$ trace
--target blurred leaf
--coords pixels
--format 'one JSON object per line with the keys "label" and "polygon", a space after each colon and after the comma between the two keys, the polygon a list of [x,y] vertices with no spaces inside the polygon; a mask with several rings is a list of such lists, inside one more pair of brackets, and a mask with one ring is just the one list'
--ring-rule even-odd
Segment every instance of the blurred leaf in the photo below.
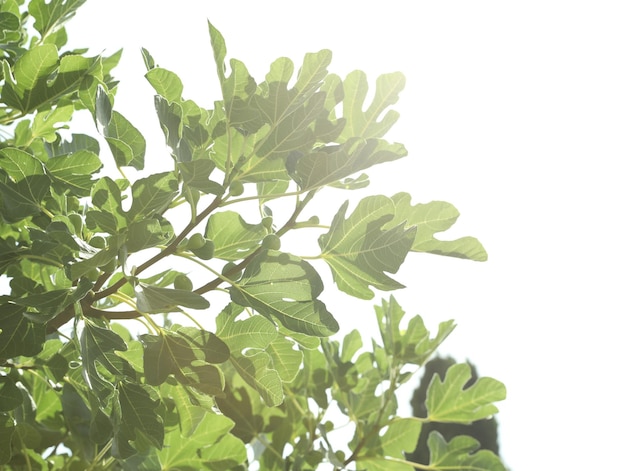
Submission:
{"label": "blurred leaf", "polygon": [[427,392],[426,405],[428,412],[428,420],[435,422],[450,422],[467,423],[486,418],[498,412],[497,408],[492,402],[499,401],[506,399],[506,389],[502,383],[492,378],[486,377],[479,378],[471,387],[465,387],[471,377],[471,370],[469,365],[465,363],[459,363],[449,367],[443,381],[437,375],[433,376]]}
{"label": "blurred leaf", "polygon": [[428,437],[428,446],[430,450],[430,460],[429,469],[436,470],[448,470],[453,469],[479,471],[505,471],[505,467],[500,460],[493,452],[486,450],[478,450],[481,444],[475,439],[468,436],[460,436],[454,437],[448,444],[439,432],[433,430]]}
{"label": "blurred leaf", "polygon": [[42,38],[58,29],[74,15],[76,11],[86,0],[60,0],[52,2],[47,2],[44,0],[30,0],[28,4],[28,11],[35,19],[34,28],[41,34]]}
{"label": "blurred leaf", "polygon": [[0,376],[0,412],[8,412],[14,409],[20,405],[23,399],[20,390],[17,388],[13,379],[6,376]]}
{"label": "blurred leaf", "polygon": [[425,204],[410,205],[411,196],[407,193],[398,193],[392,197],[397,209],[396,216],[390,224],[400,223],[405,220],[407,226],[417,226],[417,233],[411,248],[412,251],[430,253],[480,261],[487,261],[487,254],[481,243],[473,237],[465,237],[452,241],[441,241],[434,238],[434,234],[449,229],[457,220],[459,213],[454,206],[446,202],[436,201]]}
{"label": "blurred leaf", "polygon": [[12,453],[11,450],[11,445],[12,439],[15,429],[15,420],[10,416],[0,413],[0,465],[6,464],[10,461]]}
{"label": "blurred leaf", "polygon": [[408,418],[404,419],[396,419],[391,422],[382,436],[376,438],[371,448],[365,447],[362,453],[363,458],[359,458],[357,461],[359,468],[384,471],[386,470],[401,471],[410,471],[414,469],[411,465],[403,463],[395,462],[385,458],[389,457],[404,460],[404,452],[410,451],[414,448],[420,433],[421,428],[421,424],[418,420]]}
{"label": "blurred leaf", "polygon": [[270,250],[255,257],[247,267],[241,279],[230,288],[231,299],[240,306],[250,306],[269,319],[276,318],[288,329],[311,336],[329,336],[338,331],[338,325],[331,313],[327,311],[326,306],[317,298],[323,290],[323,284],[319,275],[310,264],[292,255]]}
{"label": "blurred leaf", "polygon": [[402,288],[401,284],[387,276],[385,272],[395,273],[403,262],[415,237],[415,228],[405,229],[402,224],[387,229],[396,211],[392,200],[383,196],[371,196],[362,199],[349,218],[345,219],[348,203],[344,203],[335,216],[329,232],[319,237],[319,244],[322,250],[322,257],[329,265],[339,289],[353,296],[369,300],[374,296],[369,286],[382,290],[390,290]]}
{"label": "blurred leaf", "polygon": [[180,310],[179,306],[195,309],[207,309],[210,305],[208,301],[200,295],[191,291],[151,286],[142,284],[140,288],[136,290],[137,304],[137,308],[140,312],[149,313],[160,313]]}

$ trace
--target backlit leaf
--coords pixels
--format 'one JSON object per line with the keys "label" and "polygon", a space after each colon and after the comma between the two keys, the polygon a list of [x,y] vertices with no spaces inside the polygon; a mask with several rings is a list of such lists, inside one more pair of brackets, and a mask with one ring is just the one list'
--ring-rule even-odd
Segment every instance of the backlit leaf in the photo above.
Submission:
{"label": "backlit leaf", "polygon": [[52,2],[47,2],[44,0],[31,0],[28,4],[29,13],[35,18],[34,26],[41,35],[43,37],[56,30],[69,20],[74,15],[76,11],[86,0],[60,0]]}
{"label": "backlit leaf", "polygon": [[447,202],[435,201],[425,204],[410,205],[411,196],[407,193],[398,193],[392,197],[397,209],[396,217],[390,224],[406,221],[407,226],[417,226],[417,232],[411,250],[418,252],[424,252],[480,261],[487,261],[487,254],[481,243],[475,237],[464,237],[451,241],[442,241],[434,238],[434,234],[447,230],[453,225],[459,216],[457,209]]}
{"label": "backlit leaf", "polygon": [[133,202],[128,214],[129,219],[136,220],[149,217],[155,214],[160,215],[177,195],[178,189],[178,181],[175,174],[171,172],[166,172],[162,173],[157,173],[138,180],[132,185]]}
{"label": "backlit leaf", "polygon": [[323,289],[323,283],[319,275],[309,263],[292,255],[271,250],[256,256],[247,267],[241,279],[230,288],[231,298],[236,304],[252,307],[267,318],[279,320],[284,326],[293,331],[313,336],[330,336],[338,330],[338,323],[318,298]]}
{"label": "backlit leaf", "polygon": [[433,430],[428,437],[428,446],[430,450],[430,460],[429,469],[436,470],[450,470],[495,471],[505,471],[505,467],[495,454],[488,450],[479,450],[480,444],[475,438],[463,435],[454,437],[448,444],[439,432]]}
{"label": "backlit leaf", "polygon": [[395,213],[395,207],[392,200],[383,196],[370,196],[360,201],[357,207],[346,220],[345,216],[348,206],[347,200],[342,206],[334,218],[329,232],[319,237],[319,244],[322,250],[322,257],[329,265],[338,288],[351,295],[365,299],[373,298],[369,285],[381,290],[391,290],[404,287],[384,273],[387,272],[395,273],[403,262],[415,237],[415,228],[405,229],[402,224],[387,228]]}
{"label": "backlit leaf", "polygon": [[324,147],[319,150],[301,156],[297,153],[293,153],[287,163],[287,167],[295,181],[304,189],[315,188],[333,183],[374,165],[395,160],[406,155],[407,151],[402,144],[390,144],[385,141],[377,139],[371,139],[365,140],[356,138],[352,138],[342,145]]}
{"label": "backlit leaf", "polygon": [[502,383],[492,378],[486,377],[481,377],[470,387],[465,386],[471,378],[471,370],[469,365],[465,363],[458,363],[448,368],[443,381],[437,375],[433,376],[427,392],[426,405],[428,413],[428,420],[436,422],[450,422],[467,423],[486,418],[498,412],[497,407],[492,402],[504,400],[506,396],[506,389]]}
{"label": "backlit leaf", "polygon": [[207,223],[205,234],[206,238],[213,241],[215,245],[214,257],[231,261],[242,259],[258,248],[261,242],[268,232],[264,225],[260,223],[256,224],[250,224],[244,221],[243,217],[239,213],[231,211],[223,211],[211,215]]}
{"label": "backlit leaf", "polygon": [[338,141],[343,142],[351,137],[370,138],[378,138],[383,136],[397,120],[400,114],[393,110],[389,111],[381,117],[382,113],[390,106],[397,102],[399,92],[404,88],[405,80],[404,75],[398,72],[379,76],[376,83],[376,89],[374,97],[369,106],[364,111],[364,102],[368,92],[368,86],[365,74],[359,70],[349,73],[342,84],[345,95],[343,102],[343,116],[346,120],[346,124]]}

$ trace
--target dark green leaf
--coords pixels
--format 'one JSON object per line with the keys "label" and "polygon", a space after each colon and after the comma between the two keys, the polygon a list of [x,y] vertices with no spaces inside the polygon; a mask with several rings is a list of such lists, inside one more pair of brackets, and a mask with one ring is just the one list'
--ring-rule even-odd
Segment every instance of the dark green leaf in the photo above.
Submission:
{"label": "dark green leaf", "polygon": [[5,376],[0,376],[0,412],[8,412],[14,409],[20,405],[23,399],[21,392],[16,386],[14,381],[12,378]]}
{"label": "dark green leaf", "polygon": [[44,175],[32,175],[24,178],[16,183],[9,181],[3,182],[0,180],[1,209],[1,213],[5,220],[9,222],[16,222],[29,216],[33,216],[39,214],[42,208],[42,201],[49,191],[50,181],[48,177]]}
{"label": "dark green leaf", "polygon": [[10,461],[12,453],[11,452],[11,445],[12,439],[15,429],[15,420],[10,416],[0,413],[0,465],[6,464]]}
{"label": "dark green leaf", "polygon": [[291,330],[313,336],[329,336],[338,331],[338,323],[318,298],[323,289],[323,283],[319,275],[310,264],[292,255],[275,251],[268,251],[256,256],[247,267],[242,278],[230,288],[231,300],[239,305],[252,307],[268,318],[276,318],[286,327]]}
{"label": "dark green leaf", "polygon": [[[128,362],[115,354],[115,351],[127,351],[127,345],[121,337],[111,330],[98,326],[89,320],[85,320],[83,330],[80,336],[80,341],[84,379],[90,389],[94,390],[103,404],[108,398],[109,394],[113,392],[113,385],[110,381],[119,380],[125,377],[133,378],[136,374]],[[105,376],[104,368],[110,375]]]}
{"label": "dark green leaf", "polygon": [[114,456],[124,459],[133,455],[138,451],[146,451],[149,447],[153,446],[159,449],[163,448],[164,430],[162,421],[156,411],[157,401],[152,399],[143,385],[127,382],[119,382],[116,387],[113,405],[113,412],[114,434],[112,452]]}
{"label": "dark green leaf", "polygon": [[28,320],[24,315],[25,311],[24,307],[11,304],[3,304],[1,307],[2,314],[0,317],[0,358],[13,358],[21,355],[28,356],[33,356],[41,351],[45,338],[45,325]]}

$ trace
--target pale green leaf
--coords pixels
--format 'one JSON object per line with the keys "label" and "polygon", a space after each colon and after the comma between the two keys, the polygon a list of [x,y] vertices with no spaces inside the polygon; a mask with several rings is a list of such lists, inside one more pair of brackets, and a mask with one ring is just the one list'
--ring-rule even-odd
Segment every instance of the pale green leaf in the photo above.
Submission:
{"label": "pale green leaf", "polygon": [[395,213],[395,206],[392,200],[383,196],[372,196],[362,199],[349,218],[345,218],[348,202],[344,203],[333,219],[329,232],[320,236],[319,243],[323,258],[331,268],[334,279],[339,289],[353,296],[370,300],[374,295],[369,286],[382,290],[394,290],[404,286],[385,274],[386,272],[395,273],[403,262],[415,237],[415,228],[405,229],[402,224],[387,228]]}
{"label": "pale green leaf", "polygon": [[287,167],[292,177],[302,189],[311,189],[334,183],[357,172],[378,164],[392,161],[407,155],[406,149],[400,144],[390,144],[383,140],[375,139],[368,139],[352,138],[343,144],[323,147],[308,154],[302,155],[295,153],[291,154],[287,162]]}
{"label": "pale green leaf", "polygon": [[481,243],[473,237],[464,237],[451,241],[442,241],[435,238],[434,234],[447,230],[453,225],[459,216],[457,209],[447,202],[435,201],[425,204],[410,205],[411,196],[407,193],[399,193],[391,197],[396,205],[396,216],[390,224],[399,223],[406,220],[406,226],[417,226],[417,232],[411,250],[418,252],[424,252],[480,261],[487,261],[487,254]]}
{"label": "pale green leaf", "polygon": [[230,288],[231,298],[236,304],[252,307],[265,317],[278,319],[284,326],[293,331],[313,336],[329,336],[338,331],[338,324],[332,315],[328,312],[324,303],[317,299],[323,289],[323,284],[319,275],[309,263],[292,255],[275,251],[268,251],[257,255],[247,267],[241,279]]}
{"label": "pale green leaf", "polygon": [[302,352],[294,348],[296,344],[288,339],[282,337],[268,344],[266,352],[270,355],[273,367],[278,373],[283,382],[291,382],[299,372],[302,362],[303,356]]}
{"label": "pale green leaf", "polygon": [[264,225],[260,223],[256,224],[250,224],[244,221],[243,217],[239,213],[231,211],[225,211],[212,214],[208,220],[205,235],[207,239],[212,240],[215,246],[214,257],[230,261],[238,260],[244,258],[256,250],[268,232]]}
{"label": "pale green leaf", "polygon": [[73,17],[77,9],[87,0],[59,0],[46,2],[46,0],[31,0],[28,4],[28,11],[35,19],[34,28],[44,37],[51,33],[55,32],[59,28],[72,17]]}
{"label": "pale green leaf", "polygon": [[497,408],[492,402],[504,400],[506,396],[505,386],[500,382],[492,378],[486,377],[479,378],[471,387],[465,387],[471,378],[471,370],[469,365],[465,363],[459,363],[449,367],[442,382],[438,375],[433,376],[427,392],[426,405],[429,421],[438,422],[450,422],[467,423],[486,418],[498,412]]}
{"label": "pale green leaf", "polygon": [[505,467],[497,456],[492,452],[488,450],[479,450],[480,444],[475,438],[463,435],[454,437],[448,444],[439,432],[433,430],[428,437],[428,446],[430,450],[430,463],[428,469],[435,471],[453,470],[464,471],[505,471]]}
{"label": "pale green leaf", "polygon": [[172,172],[164,172],[150,175],[147,177],[137,180],[132,186],[132,194],[133,198],[132,205],[128,213],[128,218],[132,220],[137,220],[152,216],[155,214],[159,215],[166,210],[171,202],[178,195],[178,181],[176,175]]}
{"label": "pale green leaf", "polygon": [[343,88],[345,95],[343,102],[343,116],[346,120],[346,124],[337,142],[343,142],[352,137],[369,138],[378,138],[383,136],[397,120],[400,115],[394,109],[381,116],[386,109],[397,102],[400,91],[404,88],[405,80],[403,74],[399,72],[381,75],[377,78],[375,95],[367,110],[364,110],[364,102],[368,92],[368,86],[365,74],[358,70],[350,73],[343,82]]}
{"label": "pale green leaf", "polygon": [[155,67],[148,71],[145,76],[156,92],[159,95],[163,97],[169,102],[178,102],[182,100],[183,85],[181,80],[176,74],[163,68]]}

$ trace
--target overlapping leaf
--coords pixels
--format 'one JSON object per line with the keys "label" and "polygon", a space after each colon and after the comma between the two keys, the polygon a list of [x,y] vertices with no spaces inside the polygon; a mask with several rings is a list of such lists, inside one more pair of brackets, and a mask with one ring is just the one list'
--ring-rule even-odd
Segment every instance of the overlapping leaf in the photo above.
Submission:
{"label": "overlapping leaf", "polygon": [[395,213],[395,206],[392,200],[383,196],[373,196],[362,199],[349,218],[345,218],[348,205],[347,200],[334,217],[330,230],[319,238],[319,244],[322,250],[322,257],[329,265],[338,288],[351,295],[365,299],[373,298],[369,285],[381,290],[399,289],[403,286],[384,273],[395,273],[403,262],[415,237],[415,228],[405,229],[403,223],[389,227]]}
{"label": "overlapping leaf", "polygon": [[62,0],[51,2],[47,2],[44,0],[31,0],[28,4],[28,8],[29,12],[35,19],[34,27],[43,37],[56,30],[71,18],[76,12],[76,10],[87,0]]}
{"label": "overlapping leaf", "polygon": [[210,306],[209,302],[199,294],[190,291],[170,288],[163,288],[147,285],[143,285],[135,291],[137,298],[137,307],[140,312],[149,313],[161,313],[179,310],[179,306],[194,309],[205,309]]}
{"label": "overlapping leaf", "polygon": [[55,183],[63,186],[63,188],[68,189],[77,196],[81,197],[89,195],[95,183],[92,177],[103,165],[97,154],[87,150],[80,150],[71,154],[54,157],[48,160],[45,165]]}
{"label": "overlapping leaf", "polygon": [[270,319],[276,318],[286,327],[293,331],[313,336],[330,336],[338,330],[337,322],[327,309],[323,302],[317,299],[323,289],[323,284],[319,275],[309,263],[293,255],[270,250],[255,257],[247,267],[241,279],[230,288],[231,298],[238,305],[251,307]]}
{"label": "overlapping leaf", "polygon": [[156,411],[157,401],[152,399],[145,387],[139,384],[128,382],[119,382],[116,387],[113,403],[114,438],[112,449],[113,455],[120,458],[127,458],[140,451],[146,451],[151,447],[162,448],[165,434],[162,420]]}
{"label": "overlapping leaf", "polygon": [[272,359],[265,350],[278,337],[276,327],[269,321],[261,316],[255,316],[239,321],[235,321],[232,315],[235,306],[231,305],[217,318],[217,334],[229,347],[231,354],[229,361],[244,381],[254,388],[269,406],[275,406],[282,403],[283,397],[282,381],[276,369],[272,368]]}
{"label": "overlapping leaf", "polygon": [[493,402],[504,400],[506,396],[506,389],[502,383],[492,378],[486,377],[479,378],[471,387],[465,387],[471,377],[471,370],[469,365],[465,363],[460,363],[449,367],[443,381],[436,374],[432,380],[427,391],[426,406],[428,413],[428,420],[436,422],[447,422],[468,423],[489,417],[499,411]]}
{"label": "overlapping leaf", "polygon": [[152,216],[155,214],[160,215],[168,206],[171,201],[177,196],[178,186],[178,181],[174,172],[164,172],[151,175],[147,177],[137,180],[132,186],[132,190],[133,200],[132,205],[128,212],[129,219],[136,220]]}
{"label": "overlapping leaf", "polygon": [[113,110],[111,100],[102,86],[98,86],[95,104],[95,114],[99,129],[101,133],[105,138],[112,153],[118,167],[127,166],[131,166],[139,170],[143,169],[146,145],[145,139],[139,131],[122,115],[118,112]]}
{"label": "overlapping leaf", "polygon": [[66,55],[59,59],[59,55],[56,46],[48,43],[31,48],[18,59],[12,71],[6,59],[2,64],[5,81],[1,96],[2,101],[13,108],[21,111],[25,114],[34,110],[46,103],[54,104],[59,97],[68,94],[77,89],[82,81],[93,72],[99,60],[98,58],[88,58],[78,55]]}
{"label": "overlapping leaf", "polygon": [[410,471],[414,469],[411,465],[400,462],[394,462],[393,459],[404,460],[404,452],[409,452],[414,448],[420,433],[421,427],[421,423],[414,419],[406,418],[408,419],[396,419],[391,422],[380,439],[374,440],[371,448],[365,447],[361,453],[358,462],[359,468],[384,471],[388,470],[399,471]]}
{"label": "overlapping leaf", "polygon": [[302,189],[310,189],[331,184],[351,175],[374,165],[395,160],[408,154],[402,144],[390,144],[383,140],[375,139],[364,140],[359,138],[352,138],[342,145],[323,147],[319,150],[303,155],[296,153],[291,154],[290,158],[287,162],[287,166],[293,179],[297,182]]}
{"label": "overlapping leaf", "polygon": [[392,295],[389,301],[383,300],[381,306],[375,306],[376,313],[379,329],[387,354],[404,362],[422,365],[453,330],[455,326],[453,321],[445,321],[440,323],[437,335],[431,339],[430,333],[426,328],[422,318],[418,315],[411,317],[404,333],[400,328],[400,323],[405,313]]}

